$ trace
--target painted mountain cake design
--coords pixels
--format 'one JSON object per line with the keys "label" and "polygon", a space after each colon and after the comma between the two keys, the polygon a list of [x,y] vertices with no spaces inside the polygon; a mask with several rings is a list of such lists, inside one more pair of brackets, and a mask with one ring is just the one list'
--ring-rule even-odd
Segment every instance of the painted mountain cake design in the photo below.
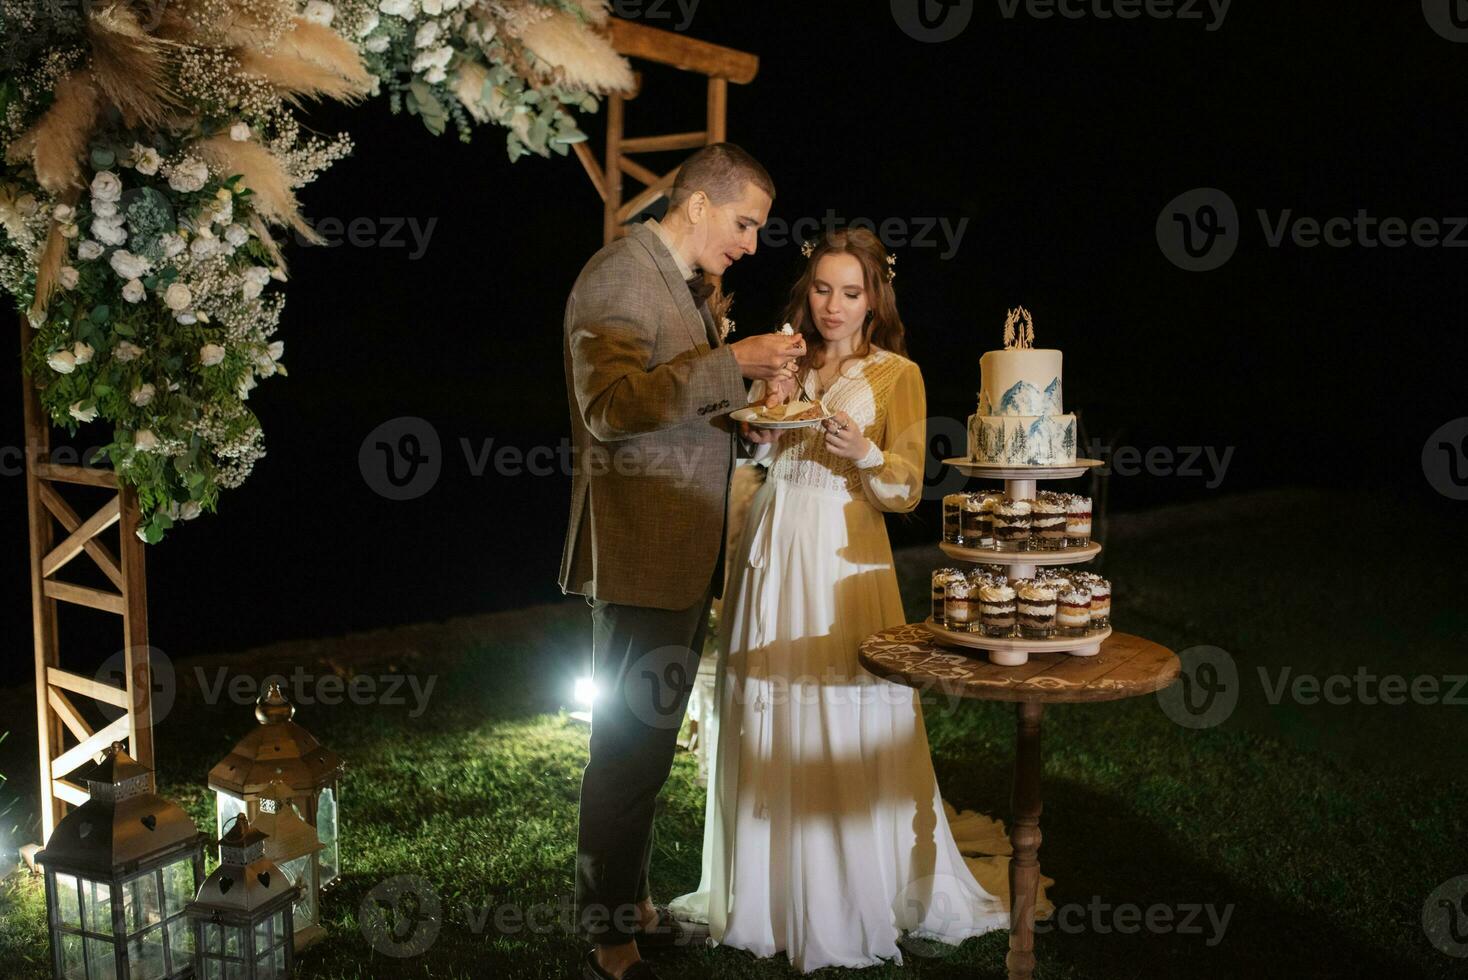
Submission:
{"label": "painted mountain cake design", "polygon": [[1074,463],[1077,435],[1075,415],[1064,413],[1062,397],[1062,352],[1055,349],[1033,349],[1033,322],[1028,311],[1020,307],[1010,311],[1005,326],[1005,349],[986,352],[980,359],[981,383],[976,414],[968,418],[968,456],[975,462],[992,464],[1050,466]]}

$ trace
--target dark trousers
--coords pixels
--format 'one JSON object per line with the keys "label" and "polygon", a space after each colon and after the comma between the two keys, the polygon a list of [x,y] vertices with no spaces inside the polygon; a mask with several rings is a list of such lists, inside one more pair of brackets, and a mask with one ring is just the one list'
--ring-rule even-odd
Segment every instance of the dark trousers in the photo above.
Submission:
{"label": "dark trousers", "polygon": [[575,893],[578,928],[583,937],[600,946],[629,943],[639,923],[635,905],[651,896],[648,875],[652,846],[655,801],[671,770],[678,734],[697,672],[715,583],[711,581],[709,591],[693,606],[683,610],[665,610],[592,601],[593,677],[597,692],[593,706],[589,761],[582,778]]}

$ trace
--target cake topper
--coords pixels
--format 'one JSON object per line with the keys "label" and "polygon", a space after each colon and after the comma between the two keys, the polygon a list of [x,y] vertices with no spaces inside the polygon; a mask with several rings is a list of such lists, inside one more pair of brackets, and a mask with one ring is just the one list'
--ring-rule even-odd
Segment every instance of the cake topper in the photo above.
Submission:
{"label": "cake topper", "polygon": [[1034,334],[1032,316],[1022,305],[1008,311],[1004,329],[1004,343],[1005,349],[1029,349],[1033,348]]}

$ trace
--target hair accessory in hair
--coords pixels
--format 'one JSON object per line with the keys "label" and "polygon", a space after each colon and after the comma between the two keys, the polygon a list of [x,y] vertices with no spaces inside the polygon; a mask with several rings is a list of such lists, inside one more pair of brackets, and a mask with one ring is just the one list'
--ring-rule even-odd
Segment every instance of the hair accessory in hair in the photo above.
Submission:
{"label": "hair accessory in hair", "polygon": [[815,247],[815,243],[810,240],[804,240],[802,243],[801,250],[803,257],[809,259],[813,254]]}
{"label": "hair accessory in hair", "polygon": [[895,254],[888,253],[886,257],[886,262],[888,267],[887,272],[887,280],[890,284],[895,278],[895,264],[896,258]]}

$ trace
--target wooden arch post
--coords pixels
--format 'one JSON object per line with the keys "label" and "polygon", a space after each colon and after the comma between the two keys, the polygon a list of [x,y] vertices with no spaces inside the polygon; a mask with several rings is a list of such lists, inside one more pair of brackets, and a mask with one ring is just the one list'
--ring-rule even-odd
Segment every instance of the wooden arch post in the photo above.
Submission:
{"label": "wooden arch post", "polygon": [[[151,704],[151,676],[148,655],[144,546],[136,534],[140,521],[136,491],[120,483],[109,469],[51,462],[50,425],[33,383],[22,374],[28,507],[42,844],[46,843],[68,806],[87,801],[87,790],[66,780],[64,776],[118,740],[127,740],[129,754],[148,769],[155,769]],[[126,683],[119,687],[61,668],[58,610],[67,604],[88,607],[117,615],[121,619]],[[62,580],[57,573],[84,551],[115,589],[93,588]],[[84,519],[63,496],[60,489],[71,484],[113,490],[101,508]],[[96,730],[77,709],[73,696],[111,705],[122,714]],[[28,358],[34,331],[24,314],[20,317],[22,358]],[[99,537],[114,524],[118,527],[117,555]],[[68,734],[75,744],[66,746]]]}
{"label": "wooden arch post", "polygon": [[[657,136],[625,137],[625,106],[638,92],[609,94],[607,101],[607,137],[604,162],[599,162],[585,141],[573,147],[604,204],[603,226],[604,244],[626,233],[626,222],[667,194],[675,180],[679,167],[660,175],[632,158],[633,154],[696,148],[727,139],[727,84],[747,84],[758,74],[759,58],[755,55],[614,17],[611,23],[611,38],[616,51],[627,57],[667,65],[706,76],[707,96],[705,129]],[[624,202],[623,175],[630,176],[645,186],[641,192]]]}

